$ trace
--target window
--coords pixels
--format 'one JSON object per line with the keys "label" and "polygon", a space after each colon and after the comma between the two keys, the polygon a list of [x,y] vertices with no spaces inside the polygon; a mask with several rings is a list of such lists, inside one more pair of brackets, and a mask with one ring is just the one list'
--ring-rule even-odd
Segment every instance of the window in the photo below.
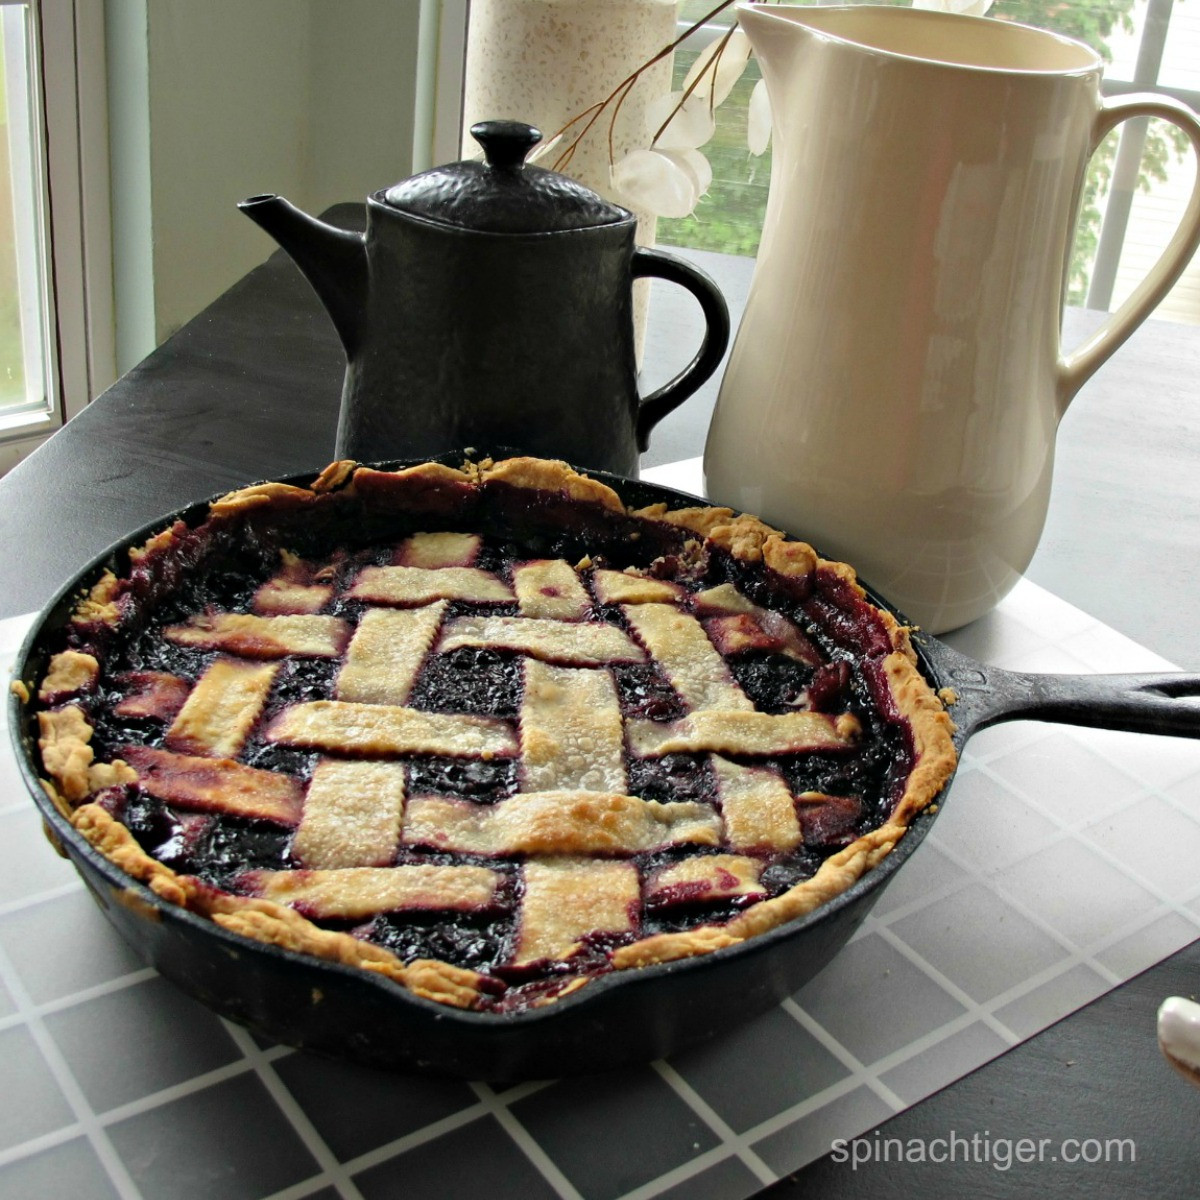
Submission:
{"label": "window", "polygon": [[105,6],[90,0],[43,2],[0,0],[0,61],[3,71],[0,93],[5,124],[0,150],[5,159],[0,175],[0,474],[12,466],[114,379],[111,243],[104,29]]}
{"label": "window", "polygon": [[54,401],[54,389],[49,374],[49,328],[47,320],[46,221],[38,96],[34,50],[36,45],[30,8],[24,4],[7,4],[0,8],[0,119],[4,127],[0,143],[0,287],[0,423],[11,428],[24,423],[16,419],[31,414],[49,415]]}
{"label": "window", "polygon": [[[1172,234],[1191,190],[1196,158],[1172,127],[1163,122],[1127,121],[1098,150],[1091,164],[1069,280],[1068,303],[1107,310],[1116,307],[1138,282]],[[1177,0],[1069,0],[1065,5],[1046,0],[995,0],[988,16],[1049,28],[1088,43],[1106,59],[1105,93],[1156,92],[1177,98],[1200,112],[1200,12]],[[756,253],[770,173],[770,152],[756,159],[745,146],[746,106],[758,73],[754,61],[718,114],[718,133],[704,149],[714,169],[714,181],[692,217],[658,222],[658,241],[662,244],[748,255]],[[1158,309],[1156,316],[1200,324],[1200,257]],[[729,9],[675,53],[676,87],[699,53],[733,18]],[[691,24],[715,7],[715,0],[682,0],[681,21]]]}

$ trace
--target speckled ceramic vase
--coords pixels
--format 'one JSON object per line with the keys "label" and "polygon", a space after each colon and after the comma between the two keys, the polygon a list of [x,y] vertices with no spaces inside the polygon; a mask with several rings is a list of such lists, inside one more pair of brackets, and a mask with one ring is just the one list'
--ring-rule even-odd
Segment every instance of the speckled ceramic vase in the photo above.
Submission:
{"label": "speckled ceramic vase", "polygon": [[[472,0],[464,88],[463,155],[476,155],[479,149],[466,133],[475,122],[493,119],[516,119],[538,127],[548,139],[587,108],[603,100],[625,78],[676,37],[677,0]],[[616,158],[648,144],[654,132],[646,115],[649,103],[671,89],[670,56],[647,71],[623,102],[614,131],[613,150]],[[610,185],[609,118],[607,111],[582,141],[565,171],[604,197],[619,202]],[[648,282],[638,282],[634,295],[635,340],[640,360],[646,321]],[[650,247],[655,241],[655,216],[635,211],[638,221],[636,243]]]}

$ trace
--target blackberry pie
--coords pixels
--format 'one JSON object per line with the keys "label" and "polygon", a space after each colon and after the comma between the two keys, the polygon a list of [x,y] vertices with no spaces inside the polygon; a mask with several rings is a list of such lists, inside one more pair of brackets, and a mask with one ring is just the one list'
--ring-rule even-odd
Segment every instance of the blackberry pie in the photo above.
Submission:
{"label": "blackberry pie", "polygon": [[457,1008],[503,1014],[552,1003],[602,976],[721,950],[776,927],[836,897],[886,856],[955,770],[951,720],[920,672],[905,627],[870,601],[851,571],[750,517],[712,506],[628,508],[612,488],[554,461],[514,458],[385,470],[336,462],[307,487],[273,482],[239,490],[158,532],[78,597],[33,695],[43,784],[57,808],[90,843],[136,882],[236,935],[384,975],[419,995]]}

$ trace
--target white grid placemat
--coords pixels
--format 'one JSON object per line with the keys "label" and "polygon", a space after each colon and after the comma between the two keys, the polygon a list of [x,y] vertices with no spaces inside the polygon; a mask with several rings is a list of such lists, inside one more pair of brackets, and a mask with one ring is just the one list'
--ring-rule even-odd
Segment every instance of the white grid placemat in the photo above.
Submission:
{"label": "white grid placemat", "polygon": [[[385,1074],[265,1043],[188,999],[140,963],[112,931],[71,868],[49,850],[4,738],[0,770],[0,1199],[15,1200],[59,1194],[77,1199],[368,1200],[427,1194],[448,1198],[490,1196],[739,1200],[928,1095],[1200,936],[1200,884],[1193,865],[1200,840],[1200,742],[1023,723],[990,729],[973,739],[937,825],[836,960],[802,990],[766,1015],[697,1050],[611,1075],[500,1087]],[[986,661],[1021,670],[1156,670],[1170,664],[1031,584],[1023,582],[993,614],[948,641]],[[7,669],[29,618],[0,622],[0,658]]]}

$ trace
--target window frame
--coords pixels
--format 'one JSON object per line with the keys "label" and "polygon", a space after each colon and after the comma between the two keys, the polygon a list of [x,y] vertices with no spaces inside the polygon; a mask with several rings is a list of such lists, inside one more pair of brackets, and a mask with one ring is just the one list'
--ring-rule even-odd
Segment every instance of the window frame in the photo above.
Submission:
{"label": "window frame", "polygon": [[0,472],[16,463],[115,380],[105,49],[103,6],[81,0],[0,0],[0,8],[26,10],[30,168],[37,194],[32,207],[34,229],[42,241],[37,269],[41,274],[45,401],[36,411],[13,412],[0,417]]}

